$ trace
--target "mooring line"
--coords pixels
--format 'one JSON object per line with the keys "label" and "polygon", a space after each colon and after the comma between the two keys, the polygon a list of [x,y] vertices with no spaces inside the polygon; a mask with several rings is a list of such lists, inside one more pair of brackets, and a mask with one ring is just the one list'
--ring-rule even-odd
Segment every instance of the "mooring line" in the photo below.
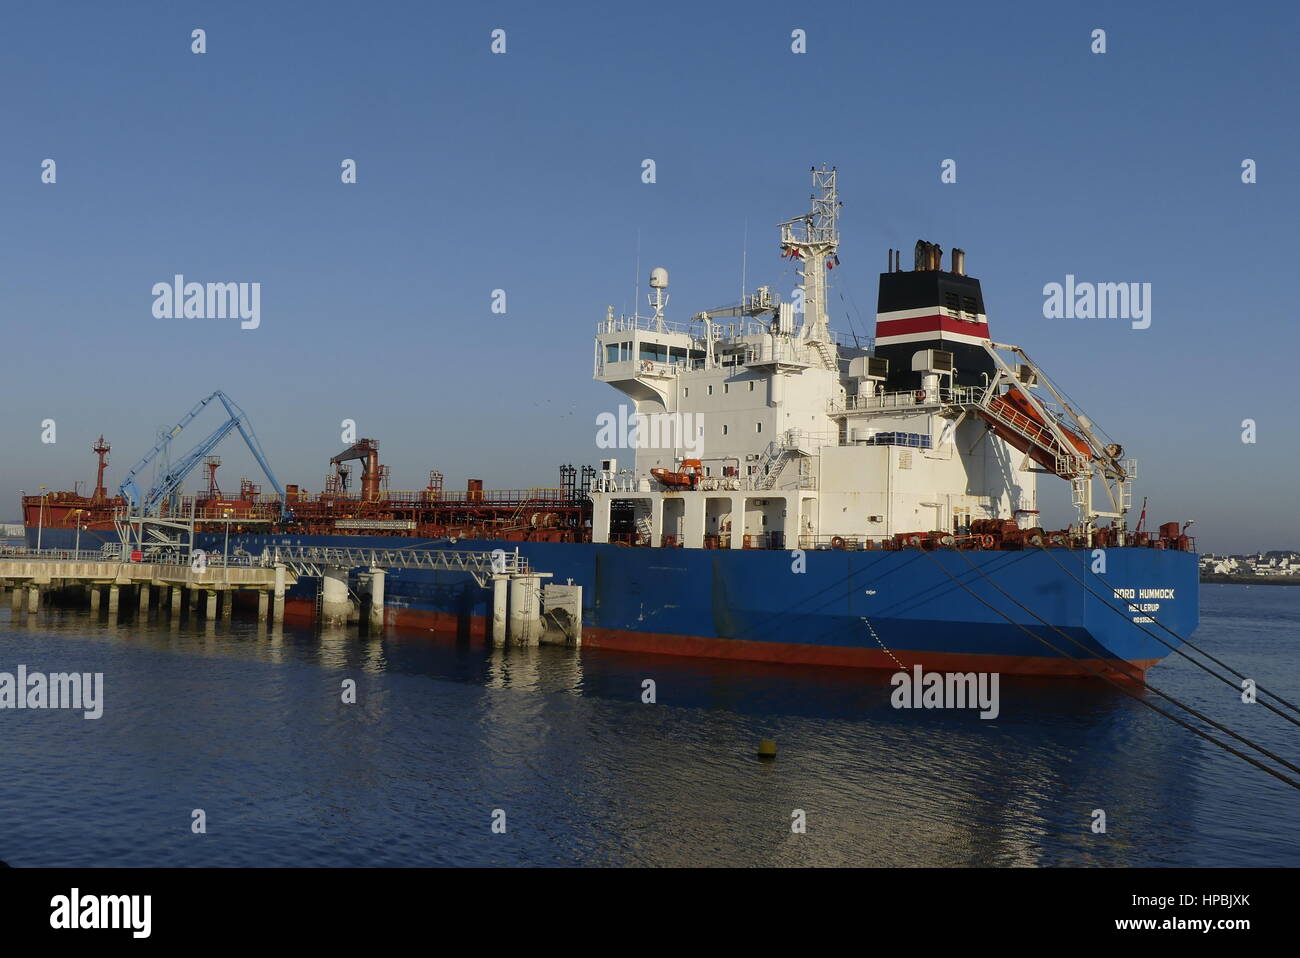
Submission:
{"label": "mooring line", "polygon": [[[1133,622],[1146,634],[1235,690],[1240,692],[1240,686],[1189,655],[1178,646],[1169,642],[1144,627],[1142,623]],[[1111,604],[1106,597],[1095,592],[1082,580],[1075,575],[1044,547],[1040,546],[1041,550],[1064,572],[1108,608],[1128,621],[1129,613]],[[1246,676],[1184,638],[1150,615],[1151,621],[1189,647],[1210,659],[1241,679],[1250,680]],[[1282,697],[1255,683],[1256,690],[1270,696],[1294,711],[1300,712],[1297,707]],[[1295,725],[1300,726],[1300,721],[1281,711],[1270,703],[1257,700],[1259,704]],[[1088,571],[1096,577],[1114,594],[1114,590],[1098,573]]]}
{"label": "mooring line", "polygon": [[872,636],[880,647],[892,658],[901,670],[906,671],[906,667],[903,664],[883,642],[879,637],[869,620],[866,616],[861,616],[862,620],[867,626]]}
{"label": "mooring line", "polygon": [[950,572],[928,552],[918,547],[923,554],[957,585],[990,610],[1061,656],[1085,668],[1096,677],[1101,678],[1141,704],[1235,756],[1300,791],[1300,782],[1287,776],[1191,724],[1148,701],[1131,689],[1126,687],[1101,671],[1093,668],[1087,661],[1078,659],[1059,649],[1024,625],[1010,617],[977,594]]}
{"label": "mooring line", "polygon": [[[1300,768],[1260,745],[1228,728],[1220,723],[1147,682],[1141,672],[1129,663],[1117,658],[1116,662],[1134,670],[1131,679],[1143,687],[1186,711],[1211,726],[1261,753],[1300,775]],[[1023,611],[1032,616],[1084,651],[1089,651],[1086,646],[1030,609],[1001,587],[973,563],[967,556],[958,552],[971,568],[986,582]]]}

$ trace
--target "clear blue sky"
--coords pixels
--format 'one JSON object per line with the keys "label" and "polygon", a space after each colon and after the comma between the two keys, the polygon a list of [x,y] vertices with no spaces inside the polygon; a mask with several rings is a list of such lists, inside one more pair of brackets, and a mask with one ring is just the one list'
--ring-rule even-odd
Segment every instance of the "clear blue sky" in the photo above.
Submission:
{"label": "clear blue sky", "polygon": [[[811,164],[837,164],[845,206],[833,322],[870,331],[885,250],[925,239],[966,249],[968,271],[982,279],[994,338],[1024,345],[1140,463],[1137,497],[1151,496],[1152,519],[1195,518],[1203,550],[1300,547],[1294,492],[1300,471],[1295,412],[1297,209],[1297,11],[1292,3],[549,4],[88,2],[8,5],[0,16],[0,315],[3,319],[0,518],[17,518],[17,491],[93,479],[91,443],[102,431],[114,444],[110,486],[194,401],[220,387],[248,410],[280,478],[319,491],[345,417],[379,441],[396,488],[419,488],[435,466],[456,486],[477,475],[491,488],[555,483],[559,462],[595,462],[595,415],[616,405],[617,392],[590,379],[593,329],[608,305],[631,309],[639,234],[642,266],[671,269],[673,319],[735,299],[747,222],[749,284],[792,285],[772,225],[805,210]],[[1089,282],[1151,282],[1154,320],[1146,331],[1119,320],[1044,320],[1042,287],[1070,273]],[[150,288],[180,272],[191,280],[261,282],[261,328],[220,320],[154,319]],[[226,485],[251,472],[249,458],[227,443]],[[340,184],[342,159],[358,161],[359,184]],[[507,30],[508,53],[489,53],[491,29]],[[1258,184],[1241,184],[1242,159],[1258,161]],[[189,52],[194,27],[207,30],[207,54]],[[39,182],[44,158],[57,160],[57,185]],[[939,182],[944,158],[958,161],[958,183]],[[1106,29],[1108,53],[1090,53],[1092,29]],[[507,290],[507,315],[489,311],[494,288]],[[789,52],[793,29],[807,30],[807,54]],[[656,159],[658,183],[641,183],[641,160]],[[56,419],[57,443],[40,443],[40,422]],[[1240,442],[1244,418],[1258,421],[1258,443]]]}

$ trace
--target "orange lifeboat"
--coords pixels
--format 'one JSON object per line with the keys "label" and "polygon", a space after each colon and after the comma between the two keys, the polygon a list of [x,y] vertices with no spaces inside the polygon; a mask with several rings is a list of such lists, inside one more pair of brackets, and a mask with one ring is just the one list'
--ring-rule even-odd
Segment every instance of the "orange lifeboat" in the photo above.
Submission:
{"label": "orange lifeboat", "polygon": [[1060,427],[1074,448],[1065,450],[1034,407],[1018,388],[1013,388],[993,400],[988,411],[979,413],[992,425],[995,434],[1045,468],[1055,472],[1057,456],[1073,455],[1089,461],[1093,458],[1091,449],[1085,439],[1065,427]]}
{"label": "orange lifeboat", "polygon": [[682,463],[681,471],[674,471],[664,468],[654,468],[650,470],[652,476],[663,485],[671,489],[694,489],[702,473],[701,461],[697,459],[685,459]]}

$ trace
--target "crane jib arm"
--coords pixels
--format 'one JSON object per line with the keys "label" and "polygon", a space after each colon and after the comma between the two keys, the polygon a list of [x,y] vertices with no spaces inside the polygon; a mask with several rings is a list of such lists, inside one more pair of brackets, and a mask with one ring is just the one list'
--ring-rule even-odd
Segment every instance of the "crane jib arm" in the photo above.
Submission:
{"label": "crane jib arm", "polygon": [[[118,489],[132,509],[142,515],[155,514],[162,504],[179,494],[181,485],[192,470],[232,431],[238,430],[262,471],[279,497],[281,516],[286,515],[285,492],[275,476],[246,415],[228,396],[218,390],[199,402],[179,420],[129,472]],[[171,443],[214,400],[218,400],[227,412],[227,419],[189,452],[183,456],[162,476],[158,477],[147,493],[142,494],[137,481],[139,474],[169,449]]]}

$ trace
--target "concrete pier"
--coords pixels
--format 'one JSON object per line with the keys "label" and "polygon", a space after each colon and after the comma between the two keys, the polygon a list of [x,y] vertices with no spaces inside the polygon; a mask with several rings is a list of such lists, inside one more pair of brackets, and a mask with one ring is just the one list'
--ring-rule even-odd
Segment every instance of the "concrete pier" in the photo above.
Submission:
{"label": "concrete pier", "polygon": [[[263,557],[264,564],[200,567],[178,561],[130,561],[114,556],[58,558],[33,550],[0,554],[0,589],[9,588],[12,609],[37,611],[45,600],[63,601],[88,589],[89,607],[97,615],[105,603],[103,589],[108,589],[107,614],[114,623],[121,613],[122,589],[134,590],[126,598],[146,617],[156,595],[159,614],[165,605],[173,621],[181,618],[187,603],[210,623],[231,617],[235,591],[257,591],[259,621],[284,622],[287,591],[303,578],[320,580],[321,620],[324,625],[340,626],[356,621],[357,608],[348,586],[350,573],[364,574],[369,581],[368,624],[371,630],[382,631],[388,619],[387,573],[395,569],[426,569],[468,573],[482,587],[491,590],[493,642],[535,645],[544,634],[542,581],[551,575],[533,570],[519,553],[448,550],[392,550],[289,547]],[[569,621],[580,627],[580,602],[562,628],[569,632]]]}
{"label": "concrete pier", "polygon": [[[90,611],[98,615],[104,603],[103,589],[107,588],[108,615],[115,623],[122,605],[122,589],[134,590],[125,599],[137,604],[142,617],[147,616],[156,589],[159,609],[166,603],[173,619],[179,618],[188,601],[198,613],[204,593],[220,594],[222,616],[228,618],[233,607],[232,593],[241,590],[258,591],[264,614],[267,597],[274,585],[276,599],[275,616],[277,622],[283,618],[285,590],[298,582],[299,575],[285,566],[240,566],[209,568],[199,571],[187,563],[135,563],[112,559],[52,558],[44,554],[0,554],[0,582],[11,588],[10,603],[13,610],[38,610],[52,588],[49,598],[61,597],[78,588],[88,591]],[[206,611],[210,620],[216,617],[217,610],[210,600]],[[345,603],[347,594],[345,578],[343,586]]]}

